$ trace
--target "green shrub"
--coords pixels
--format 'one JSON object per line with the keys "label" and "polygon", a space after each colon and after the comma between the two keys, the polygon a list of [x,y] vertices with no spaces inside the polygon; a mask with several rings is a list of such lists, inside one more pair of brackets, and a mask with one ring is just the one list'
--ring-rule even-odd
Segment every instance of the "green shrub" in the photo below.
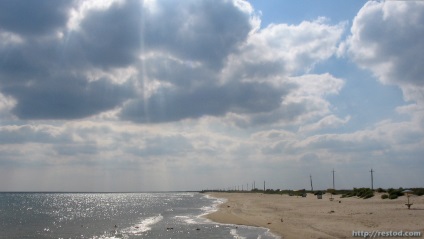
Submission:
{"label": "green shrub", "polygon": [[352,194],[352,196],[356,196],[362,198],[369,198],[374,196],[374,195],[373,191],[369,188],[354,188]]}
{"label": "green shrub", "polygon": [[344,198],[349,197],[356,196],[356,192],[355,194],[352,190],[351,192],[349,192],[345,194],[344,194],[340,197]]}
{"label": "green shrub", "polygon": [[394,199],[398,198],[398,195],[396,194],[391,194],[387,197],[390,199]]}
{"label": "green shrub", "polygon": [[371,192],[366,194],[362,197],[365,199],[366,199],[370,198],[374,196],[374,194],[375,193]]}
{"label": "green shrub", "polygon": [[383,193],[384,192],[385,193],[387,191],[381,188],[378,188],[377,191],[379,193]]}
{"label": "green shrub", "polygon": [[387,194],[383,194],[382,196],[381,194],[381,199],[385,199],[389,198],[389,195]]}
{"label": "green shrub", "polygon": [[420,196],[424,195],[424,188],[411,188],[411,189],[415,195]]}
{"label": "green shrub", "polygon": [[403,190],[402,188],[396,189],[391,188],[386,191],[389,193],[389,198],[391,199],[395,199],[399,197],[399,196],[403,196],[405,194],[402,192]]}

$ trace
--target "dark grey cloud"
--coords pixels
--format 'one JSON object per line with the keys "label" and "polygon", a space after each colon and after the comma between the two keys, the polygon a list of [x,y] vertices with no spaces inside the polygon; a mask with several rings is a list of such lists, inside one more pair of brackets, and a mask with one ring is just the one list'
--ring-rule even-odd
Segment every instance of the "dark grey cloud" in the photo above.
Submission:
{"label": "dark grey cloud", "polygon": [[17,104],[12,110],[15,115],[22,119],[73,119],[87,117],[113,108],[119,105],[133,94],[133,90],[130,85],[123,85],[115,84],[105,78],[90,82],[81,77],[65,76],[57,76],[41,81],[36,81],[32,84],[7,87],[3,88],[3,92],[7,95],[10,95],[17,99]]}
{"label": "dark grey cloud", "polygon": [[0,48],[0,78],[1,86],[7,86],[11,84],[21,84],[35,78],[40,77],[44,78],[49,71],[55,71],[63,67],[58,65],[62,62],[57,53],[57,41],[48,41],[40,43],[32,40],[29,40],[25,43]]}
{"label": "dark grey cloud", "polygon": [[[209,68],[205,67],[199,66],[192,62],[182,62],[175,59],[163,56],[156,56],[143,60],[143,68],[142,73],[144,73],[151,79],[157,79],[163,82],[170,83],[179,87],[190,87],[193,85],[197,85],[212,84],[217,81],[218,73]],[[140,75],[139,78],[143,78]]]}
{"label": "dark grey cloud", "polygon": [[284,105],[272,112],[263,112],[262,114],[254,115],[251,119],[251,123],[255,125],[263,125],[272,124],[278,122],[282,120],[285,122],[294,122],[297,118],[314,110],[321,110],[319,109],[313,109],[307,107],[313,102],[304,101],[302,102],[295,102],[288,104]]}
{"label": "dark grey cloud", "polygon": [[126,104],[121,113],[123,119],[139,122],[164,122],[175,121],[188,118],[198,118],[205,115],[222,116],[228,112],[243,113],[254,113],[271,111],[277,109],[280,105],[283,97],[287,94],[286,90],[279,89],[265,83],[230,83],[222,86],[214,85],[209,85],[194,89],[168,88],[164,88],[154,94],[145,101],[141,100],[135,100]]}
{"label": "dark grey cloud", "polygon": [[[134,97],[134,89],[131,83],[118,84],[107,78],[88,79],[86,73],[93,65],[103,68],[125,66],[133,62],[140,39],[137,33],[132,32],[136,23],[130,25],[135,15],[141,15],[130,10],[138,8],[131,6],[137,1],[130,1],[126,4],[113,6],[106,10],[93,12],[85,18],[81,24],[81,31],[75,32],[67,32],[62,39],[56,38],[37,39],[27,38],[23,43],[15,44],[0,49],[1,56],[0,61],[0,90],[4,95],[13,97],[17,102],[11,112],[22,119],[71,119],[82,118],[115,108],[129,98]],[[44,8],[40,9],[35,8],[39,15],[43,13]],[[51,27],[45,27],[46,31],[54,29]]]}
{"label": "dark grey cloud", "polygon": [[26,36],[29,35],[38,35],[51,32],[53,30],[61,27],[65,25],[68,19],[69,8],[72,6],[74,1],[70,0],[57,0],[53,1],[49,0],[2,0],[0,3],[0,30],[3,30]]}
{"label": "dark grey cloud", "polygon": [[117,106],[125,100],[133,95],[133,90],[129,82],[125,84],[117,84],[106,78],[102,78],[90,81],[81,73],[74,72],[79,68],[70,67],[60,55],[59,46],[55,45],[56,41],[50,40],[51,45],[40,43],[31,44],[31,42],[17,46],[11,49],[0,49],[4,55],[0,62],[0,91],[7,96],[11,96],[16,100],[16,104],[12,111],[16,116],[22,119],[72,119],[85,117],[111,109]]}
{"label": "dark grey cloud", "polygon": [[183,59],[189,59],[195,61],[199,61],[213,68],[219,68],[229,53],[235,50],[238,44],[244,41],[247,37],[252,28],[250,21],[250,15],[237,8],[232,1],[198,1],[194,0],[188,1],[172,1],[160,0],[155,3],[158,9],[150,11],[146,11],[145,25],[144,32],[146,48],[166,51]]}
{"label": "dark grey cloud", "polygon": [[86,16],[80,24],[78,31],[70,32],[66,44],[67,49],[66,54],[74,55],[77,61],[85,58],[86,63],[105,68],[112,67],[122,67],[127,66],[135,62],[141,46],[142,40],[145,36],[141,33],[143,15],[142,10],[141,1],[135,0],[129,0],[123,3],[116,3],[106,9],[98,9],[89,11]]}
{"label": "dark grey cloud", "polygon": [[[2,1],[1,6],[0,31],[14,32],[20,35],[24,41],[16,43],[12,41],[0,48],[0,92],[11,97],[17,102],[11,112],[22,119],[73,119],[82,118],[103,112],[119,106],[126,100],[133,98],[133,103],[128,105],[123,111],[124,118],[142,122],[151,120],[161,122],[205,115],[224,115],[228,110],[238,108],[237,111],[265,111],[276,107],[282,95],[270,87],[247,85],[223,87],[216,86],[217,75],[210,73],[220,68],[228,55],[236,49],[238,44],[244,41],[251,30],[250,13],[242,11],[231,1],[157,1],[153,10],[149,6],[138,0],[117,1],[106,8],[94,8],[82,11],[72,1],[56,1],[52,3],[45,1]],[[159,93],[149,99],[146,114],[135,110],[146,103],[139,99],[134,99],[136,89],[129,79],[119,79],[128,83],[118,84],[105,77],[96,79],[88,78],[94,72],[103,72],[107,74],[116,69],[131,66],[137,68],[139,79],[133,79],[143,81],[144,76],[164,82],[169,82],[177,86],[177,90],[159,89]],[[64,27],[69,19],[69,7],[73,7],[84,15],[72,29]],[[140,61],[139,56],[150,53],[157,56],[161,55],[173,59],[164,63],[161,59]],[[42,34],[50,36],[42,38],[28,37]],[[164,107],[161,102],[164,98],[169,102]],[[21,15],[26,12],[30,12],[26,18]],[[192,89],[191,85],[196,85],[196,89]],[[56,32],[60,28],[61,35]],[[230,91],[239,90],[235,94]]]}

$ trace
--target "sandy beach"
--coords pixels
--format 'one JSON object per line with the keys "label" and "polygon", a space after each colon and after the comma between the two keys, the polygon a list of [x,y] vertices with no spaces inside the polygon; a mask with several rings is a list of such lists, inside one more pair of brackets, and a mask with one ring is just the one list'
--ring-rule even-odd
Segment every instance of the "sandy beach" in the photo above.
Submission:
{"label": "sandy beach", "polygon": [[228,199],[225,203],[221,204],[218,211],[206,216],[210,220],[223,223],[255,226],[268,228],[275,234],[285,238],[353,238],[352,231],[388,231],[397,232],[402,230],[403,232],[418,231],[424,234],[424,196],[411,196],[410,199],[413,204],[409,211],[405,205],[407,197],[403,196],[393,200],[381,199],[380,194],[368,199],[362,199],[354,197],[348,198],[340,198],[340,194],[335,196],[333,201],[329,200],[330,194],[324,194],[322,200],[311,194],[304,197],[255,193],[209,193],[212,197]]}

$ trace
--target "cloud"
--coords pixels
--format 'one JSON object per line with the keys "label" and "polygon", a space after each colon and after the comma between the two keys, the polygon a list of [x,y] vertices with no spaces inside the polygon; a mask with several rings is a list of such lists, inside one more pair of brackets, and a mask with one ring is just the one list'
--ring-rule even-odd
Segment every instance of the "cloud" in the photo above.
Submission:
{"label": "cloud", "polygon": [[[38,32],[48,37],[34,39],[26,37],[18,26],[10,26],[10,32],[18,35],[1,35],[9,42],[0,49],[4,57],[0,64],[0,89],[5,97],[11,97],[15,102],[11,112],[21,119],[79,119],[122,108],[119,115],[122,119],[140,123],[157,123],[199,118],[203,116],[223,117],[229,114],[252,117],[247,124],[260,124],[281,117],[291,120],[314,109],[306,98],[293,102],[283,101],[286,96],[291,96],[302,83],[293,82],[288,77],[294,73],[308,71],[318,62],[334,54],[344,28],[344,24],[328,25],[324,19],[293,25],[271,25],[259,31],[259,21],[250,5],[242,1],[199,1],[168,2],[164,1],[146,2],[135,0],[122,1],[111,1],[101,6],[80,2],[73,4],[59,4],[55,7],[39,9],[39,14],[50,11],[46,16],[53,20],[59,12],[61,17],[55,25],[47,25]],[[322,95],[317,95],[313,102],[317,102]],[[119,74],[126,71],[123,80]]]}
{"label": "cloud", "polygon": [[[262,31],[256,31],[252,27],[247,39],[239,44],[238,48],[230,52],[220,73],[216,73],[213,67],[194,58],[187,60],[179,55],[154,54],[144,58],[143,65],[145,70],[143,75],[145,88],[147,82],[158,82],[156,90],[127,103],[121,113],[121,118],[137,122],[167,122],[190,118],[198,118],[204,116],[229,116],[241,119],[247,115],[247,119],[238,121],[237,125],[241,126],[271,123],[285,119],[289,122],[315,109],[323,112],[322,107],[327,108],[328,102],[322,99],[324,95],[337,93],[341,87],[341,81],[327,74],[294,78],[287,77],[297,71],[306,71],[318,62],[327,58],[334,54],[338,50],[336,46],[344,29],[344,24],[333,26],[327,25],[321,19],[314,22],[303,22],[298,26],[278,25],[272,25]],[[298,98],[301,90],[308,89],[322,92]],[[287,64],[291,64],[294,60],[299,65],[288,70],[283,67]],[[291,100],[284,100],[285,96],[291,96]],[[289,52],[289,49],[299,49]],[[245,18],[247,24],[249,19]]]}
{"label": "cloud", "polygon": [[[95,39],[88,45],[83,41],[78,42],[86,49],[77,49],[73,43],[74,35],[81,39],[82,32],[67,32],[69,36],[38,39],[29,38],[22,42],[12,42],[0,49],[4,57],[0,63],[0,88],[4,95],[13,99],[15,103],[12,112],[21,119],[69,119],[82,118],[110,110],[118,106],[135,93],[130,81],[119,84],[115,83],[106,77],[89,77],[88,65],[83,64],[89,62],[94,65],[107,67],[111,65],[118,66],[126,65],[131,57],[126,55],[131,55],[128,42],[115,42],[113,46],[108,43],[100,51],[114,54],[108,57],[95,51],[94,45],[101,45],[99,39]],[[93,18],[98,22],[106,22],[102,14],[93,14]],[[102,41],[110,41],[110,37],[96,32],[90,34],[106,38]],[[116,49],[121,45],[125,45],[118,51],[123,54],[113,53],[112,49]],[[126,36],[117,32],[112,32],[121,35],[122,39],[126,39]],[[101,58],[90,58],[94,55]],[[92,26],[87,22],[89,30]],[[82,24],[83,31],[86,25]],[[103,28],[103,32],[108,31]]]}
{"label": "cloud", "polygon": [[6,116],[14,106],[16,102],[10,97],[7,97],[0,93],[0,117],[2,116]]}
{"label": "cloud", "polygon": [[157,136],[149,137],[139,146],[134,145],[125,149],[125,151],[131,154],[141,157],[153,157],[162,156],[173,157],[183,155],[192,152],[193,148],[190,141],[187,138],[180,135],[170,135],[166,136]]}
{"label": "cloud", "polygon": [[23,125],[19,126],[13,125],[15,126],[0,126],[0,144],[15,144],[36,143],[49,144],[69,142],[71,140],[63,131],[60,127],[56,127],[49,125]]}
{"label": "cloud", "polygon": [[331,154],[333,158],[344,157],[349,160],[360,162],[371,160],[371,158],[378,159],[381,164],[394,163],[394,164],[401,163],[393,159],[401,156],[403,152],[420,152],[424,137],[424,130],[416,125],[420,122],[413,121],[411,122],[398,122],[384,121],[375,125],[373,128],[361,130],[350,133],[324,134],[320,134],[309,136],[297,141],[293,141],[289,144],[285,144],[284,151],[296,154],[299,152],[316,152],[322,154]]}
{"label": "cloud", "polygon": [[75,78],[71,76],[58,76],[36,81],[23,85],[19,84],[2,88],[4,93],[13,97],[17,102],[12,111],[17,116],[22,119],[71,119],[87,117],[108,110],[112,109],[132,95],[132,89],[128,86],[115,84],[106,79],[101,79],[91,82],[83,78]]}
{"label": "cloud", "polygon": [[251,117],[251,123],[254,125],[258,124],[259,125],[272,124],[276,123],[283,126],[294,125],[299,125],[324,116],[331,112],[331,103],[325,98],[329,95],[338,94],[344,84],[344,81],[329,74],[316,75],[314,74],[309,74],[296,77],[291,77],[284,79],[285,83],[293,86],[287,95],[283,100],[279,108],[269,112],[262,112]]}
{"label": "cloud", "polygon": [[61,157],[68,156],[72,156],[91,155],[97,155],[99,152],[97,146],[98,145],[85,143],[83,144],[78,144],[72,143],[74,144],[67,144],[55,145],[53,148],[57,154]]}
{"label": "cloud", "polygon": [[273,24],[252,33],[244,44],[240,46],[240,50],[236,53],[230,56],[228,64],[224,71],[229,79],[238,79],[248,81],[256,80],[257,81],[271,80],[277,75],[290,76],[302,74],[309,71],[319,62],[327,59],[337,52],[337,47],[345,28],[345,23],[341,23],[337,25],[328,25],[325,18],[320,18],[314,21],[303,21],[299,25]]}
{"label": "cloud", "polygon": [[373,72],[382,83],[398,85],[403,90],[404,96],[407,100],[423,101],[422,92],[424,91],[423,68],[424,56],[420,53],[424,51],[424,44],[421,40],[424,36],[424,27],[422,23],[424,20],[424,3],[419,1],[371,1],[366,3],[358,13],[354,20],[351,30],[351,35],[348,41],[348,54],[358,65]]}
{"label": "cloud", "polygon": [[142,45],[142,39],[147,36],[142,32],[144,14],[142,10],[142,1],[130,0],[123,2],[115,2],[105,9],[101,9],[95,8],[84,11],[85,16],[79,23],[78,28],[73,29],[66,33],[64,45],[66,54],[74,57],[73,61],[79,61],[84,60],[83,63],[92,65],[95,67],[107,68],[114,67],[125,67],[137,61],[138,55]]}
{"label": "cloud", "polygon": [[[303,182],[290,182],[306,169],[320,173],[327,167],[336,166],[336,172],[361,170],[375,164],[387,168],[404,164],[422,171],[419,160],[422,153],[424,121],[419,95],[423,93],[419,57],[421,24],[407,24],[421,22],[421,3],[389,2],[368,2],[356,16],[348,40],[340,47],[348,23],[331,24],[325,17],[293,24],[277,23],[261,27],[260,18],[249,3],[241,0],[173,1],[108,0],[60,2],[35,8],[30,14],[43,14],[52,21],[19,19],[8,13],[0,14],[0,141],[1,165],[16,170],[16,185],[20,185],[20,176],[27,175],[40,185],[39,173],[46,174],[46,189],[51,189],[52,181],[70,188],[86,188],[85,184],[79,182],[69,186],[65,181],[77,176],[81,182],[98,180],[96,185],[112,190],[173,190],[213,186],[218,183],[258,180],[275,180],[274,187],[281,187],[279,182],[287,180],[287,187],[303,187]],[[344,67],[352,67],[341,58],[333,57],[344,47],[350,60],[373,73],[381,82],[401,87],[406,97],[415,101],[397,108],[393,115],[377,123],[354,117],[356,108],[342,114],[335,106],[334,100],[352,100],[346,96],[356,77],[367,75]],[[0,4],[10,10],[22,2],[5,1]],[[26,11],[27,6],[22,6],[14,12]],[[2,176],[2,182],[15,181]],[[329,64],[331,72],[324,72]],[[378,114],[379,109],[368,108]],[[373,86],[378,96],[378,85]],[[368,127],[357,129],[359,124]],[[188,185],[185,180],[194,181]]]}
{"label": "cloud", "polygon": [[312,124],[307,125],[303,126],[300,127],[299,131],[302,132],[314,131],[329,128],[336,128],[346,124],[350,120],[350,116],[345,117],[345,119],[341,119],[334,115],[329,115]]}
{"label": "cloud", "polygon": [[38,36],[66,26],[70,10],[74,3],[72,0],[59,0],[52,2],[48,0],[32,1],[19,0],[13,1],[6,0],[0,2],[0,30],[11,32],[25,36]]}
{"label": "cloud", "polygon": [[222,116],[228,112],[245,113],[254,113],[268,111],[278,108],[284,95],[284,90],[277,89],[268,84],[262,83],[246,83],[242,84],[227,84],[222,86],[208,85],[198,88],[192,90],[168,88],[162,89],[145,101],[141,100],[130,102],[125,106],[121,114],[121,118],[139,122],[163,122],[176,121],[188,118],[198,118],[205,115]]}
{"label": "cloud", "polygon": [[244,42],[253,27],[254,21],[252,9],[248,7],[241,1],[183,1],[172,3],[165,1],[156,1],[154,11],[147,9],[143,27],[143,39],[147,51],[152,51],[166,52],[180,59],[187,59],[200,62],[214,69],[219,69],[228,55],[236,49],[238,45]]}

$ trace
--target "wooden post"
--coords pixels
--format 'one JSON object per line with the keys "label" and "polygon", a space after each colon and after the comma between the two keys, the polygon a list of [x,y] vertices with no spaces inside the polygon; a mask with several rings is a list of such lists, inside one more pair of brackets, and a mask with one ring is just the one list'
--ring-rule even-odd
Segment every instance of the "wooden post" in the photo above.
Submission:
{"label": "wooden post", "polygon": [[310,174],[310,179],[311,187],[311,191],[313,191],[312,177]]}

